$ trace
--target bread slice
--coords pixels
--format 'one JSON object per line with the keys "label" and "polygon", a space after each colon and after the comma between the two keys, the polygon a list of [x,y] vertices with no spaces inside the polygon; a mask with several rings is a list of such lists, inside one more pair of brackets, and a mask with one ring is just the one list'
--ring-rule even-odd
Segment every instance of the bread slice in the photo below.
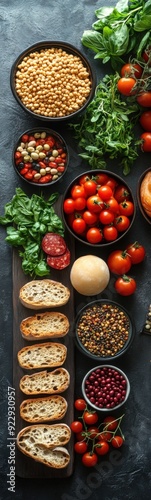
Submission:
{"label": "bread slice", "polygon": [[67,316],[59,312],[50,312],[49,311],[42,313],[38,313],[22,320],[20,324],[20,330],[23,337],[28,340],[44,339],[56,337],[63,337],[68,333],[69,329],[69,322]]}
{"label": "bread slice", "polygon": [[27,395],[48,394],[55,394],[63,392],[67,389],[70,383],[70,376],[68,371],[64,368],[60,367],[50,372],[45,371],[34,373],[31,375],[25,375],[21,378],[20,383],[20,389],[23,393]]}
{"label": "bread slice", "polygon": [[61,366],[65,362],[67,354],[67,347],[60,343],[50,342],[40,344],[34,344],[30,346],[25,346],[18,352],[17,356],[19,364],[22,368],[29,369],[36,369],[56,367]]}
{"label": "bread slice", "polygon": [[31,423],[44,422],[58,420],[62,419],[65,415],[68,407],[67,402],[62,396],[58,395],[54,395],[47,397],[43,398],[27,399],[22,402],[20,406],[20,417],[24,420]]}
{"label": "bread slice", "polygon": [[70,292],[68,288],[61,283],[52,280],[46,279],[41,280],[34,280],[27,283],[21,288],[19,294],[19,298],[22,304],[26,307],[32,309],[41,309],[61,306],[65,305],[68,301],[70,297]]}

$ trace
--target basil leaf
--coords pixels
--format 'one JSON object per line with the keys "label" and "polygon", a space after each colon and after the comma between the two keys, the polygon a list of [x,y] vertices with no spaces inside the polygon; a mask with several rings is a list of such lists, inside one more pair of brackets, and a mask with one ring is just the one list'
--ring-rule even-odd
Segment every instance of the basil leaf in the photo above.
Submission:
{"label": "basil leaf", "polygon": [[134,30],[139,32],[151,29],[151,14],[149,15],[143,15],[139,21],[135,22],[134,26]]}
{"label": "basil leaf", "polygon": [[94,32],[91,30],[85,30],[81,39],[83,45],[91,49],[95,52],[101,51],[99,50],[102,48],[104,48],[103,42],[103,38],[101,34],[99,33]]}

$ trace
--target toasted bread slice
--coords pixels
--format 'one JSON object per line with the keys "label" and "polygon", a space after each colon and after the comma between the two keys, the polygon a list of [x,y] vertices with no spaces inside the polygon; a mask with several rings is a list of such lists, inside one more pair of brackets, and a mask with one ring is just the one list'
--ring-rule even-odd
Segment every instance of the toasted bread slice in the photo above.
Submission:
{"label": "toasted bread slice", "polygon": [[56,307],[65,305],[68,301],[70,297],[70,292],[68,288],[59,282],[48,279],[41,280],[34,280],[27,283],[21,288],[19,294],[19,298],[22,304],[26,307],[31,309],[35,309],[39,310],[40,309]]}
{"label": "toasted bread slice", "polygon": [[60,367],[50,372],[45,371],[34,373],[31,375],[25,375],[21,378],[20,383],[20,389],[24,394],[28,395],[55,394],[63,392],[69,387],[70,381],[70,376],[68,371],[65,368]]}
{"label": "toasted bread slice", "polygon": [[65,362],[67,354],[67,347],[60,343],[50,342],[40,344],[34,344],[30,346],[25,346],[19,351],[17,356],[19,364],[22,368],[29,369],[36,369],[56,367],[61,366]]}
{"label": "toasted bread slice", "polygon": [[20,406],[20,417],[24,420],[31,423],[44,422],[58,420],[62,419],[65,415],[67,410],[67,401],[62,396],[58,395],[53,395],[48,397],[31,399],[27,399],[22,402]]}
{"label": "toasted bread slice", "polygon": [[22,335],[25,339],[33,341],[34,340],[62,337],[68,333],[69,329],[69,322],[67,316],[59,312],[51,312],[47,312],[41,313],[40,312],[34,315],[24,319],[22,321],[20,324],[20,330]]}

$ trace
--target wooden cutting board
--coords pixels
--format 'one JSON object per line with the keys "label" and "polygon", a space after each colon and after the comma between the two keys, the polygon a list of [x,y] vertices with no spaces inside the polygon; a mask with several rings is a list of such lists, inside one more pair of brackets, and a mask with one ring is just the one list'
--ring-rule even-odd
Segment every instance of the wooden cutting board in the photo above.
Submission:
{"label": "wooden cutting board", "polygon": [[[34,372],[33,370],[28,371],[21,368],[18,363],[17,356],[18,351],[25,346],[30,344],[22,338],[20,331],[20,322],[25,318],[34,314],[36,312],[26,308],[19,302],[19,290],[24,284],[32,279],[28,276],[25,276],[21,267],[21,260],[18,254],[18,250],[14,248],[13,253],[13,386],[15,390],[16,398],[15,422],[16,426],[16,435],[22,428],[27,426],[28,424],[20,418],[19,407],[21,402],[27,397],[20,391],[19,384],[20,378],[26,373],[30,374]],[[70,270],[75,258],[74,240],[68,233],[65,238],[68,247],[71,253],[71,265],[61,271],[51,269],[50,279],[52,279],[62,283],[70,289],[70,298],[68,303],[60,308],[55,308],[54,310],[59,311],[67,315],[70,323],[70,329],[67,335],[61,339],[53,339],[55,341],[64,343],[67,347],[67,357],[63,366],[70,372],[70,386],[62,395],[67,400],[68,406],[67,412],[64,418],[57,422],[63,422],[69,425],[74,418],[74,391],[75,371],[74,348],[74,305],[73,290],[70,283]],[[62,478],[68,477],[73,473],[74,459],[74,446],[73,437],[71,437],[70,442],[66,445],[71,457],[69,465],[65,469],[57,470],[50,468],[31,459],[22,454],[16,447],[16,475],[25,478]],[[60,209],[60,198],[56,207],[56,211],[59,215]],[[35,342],[30,342],[31,346]],[[48,423],[53,424],[53,422]]]}

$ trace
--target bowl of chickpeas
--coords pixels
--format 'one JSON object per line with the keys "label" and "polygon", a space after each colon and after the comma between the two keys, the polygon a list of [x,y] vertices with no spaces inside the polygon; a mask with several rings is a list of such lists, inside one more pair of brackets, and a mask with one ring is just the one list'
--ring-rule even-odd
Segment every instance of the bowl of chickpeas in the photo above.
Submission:
{"label": "bowl of chickpeas", "polygon": [[34,118],[37,118],[42,120],[59,122],[60,121],[71,120],[84,111],[87,106],[92,99],[95,91],[96,82],[95,81],[95,74],[89,62],[82,52],[70,43],[59,41],[41,41],[25,49],[17,58],[13,64],[11,69],[10,80],[11,89],[14,96],[19,105]]}
{"label": "bowl of chickpeas", "polygon": [[52,129],[43,127],[36,128],[27,130],[21,134],[16,143],[13,150],[12,161],[16,174],[27,183],[37,186],[47,186],[49,187],[62,179],[67,170],[69,162],[69,154],[67,144],[61,135]]}

